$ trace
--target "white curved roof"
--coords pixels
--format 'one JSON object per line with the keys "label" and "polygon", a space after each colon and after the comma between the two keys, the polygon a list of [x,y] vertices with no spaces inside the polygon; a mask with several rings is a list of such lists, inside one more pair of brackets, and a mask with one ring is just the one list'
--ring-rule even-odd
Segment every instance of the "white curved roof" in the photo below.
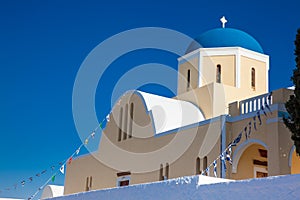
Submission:
{"label": "white curved roof", "polygon": [[63,196],[64,188],[64,186],[51,185],[47,185],[43,190],[43,192],[41,196],[41,199],[45,199],[55,197]]}
{"label": "white curved roof", "polygon": [[134,93],[140,95],[144,102],[146,109],[150,114],[152,118],[153,126],[154,126],[155,134],[159,134],[162,133],[179,128],[192,124],[205,120],[204,116],[198,107],[193,104],[189,102],[164,97],[160,96],[139,91],[135,91]]}

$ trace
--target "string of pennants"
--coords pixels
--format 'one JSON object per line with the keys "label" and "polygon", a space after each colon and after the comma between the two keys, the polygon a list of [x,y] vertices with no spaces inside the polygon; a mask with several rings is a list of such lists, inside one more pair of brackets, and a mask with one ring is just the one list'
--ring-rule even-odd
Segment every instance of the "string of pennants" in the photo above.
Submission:
{"label": "string of pennants", "polygon": [[[268,101],[265,101],[264,105],[261,105],[261,109],[256,112],[256,113],[249,122],[239,134],[225,149],[200,175],[210,175],[210,169],[213,165],[214,176],[217,177],[217,164],[218,160],[221,160],[221,164],[225,167],[224,168],[226,172],[226,162],[232,163],[232,157],[231,159],[232,151],[232,147],[236,147],[244,135],[244,136],[247,141],[250,137],[252,130],[252,126],[256,132],[257,130],[257,122],[259,126],[262,125],[261,114],[264,114],[267,118],[267,110],[272,114],[270,107],[267,103],[271,101],[272,92],[267,96]],[[82,147],[88,145],[90,138],[94,139],[96,132],[99,128],[102,129],[104,128],[102,126],[105,121],[109,121],[109,113],[107,117],[102,120],[99,124],[85,139],[83,143],[81,143],[77,149],[67,159],[60,162],[56,165],[52,165],[49,169],[46,169],[28,178],[24,179],[18,183],[15,183],[12,187],[8,187],[0,190],[0,194],[4,191],[16,190],[20,186],[24,187],[27,183],[31,183],[35,178],[38,178],[50,171],[51,175],[43,185],[37,189],[35,193],[28,198],[28,200],[33,200],[39,192],[43,190],[46,185],[51,181],[54,182],[56,177],[59,173],[64,174],[66,163],[71,164],[73,158],[79,154]]]}
{"label": "string of pennants", "polygon": [[84,142],[80,144],[80,146],[68,157],[69,158],[60,162],[55,165],[53,165],[47,169],[45,169],[42,171],[34,175],[19,182],[14,184],[13,186],[0,189],[0,194],[5,191],[7,191],[16,190],[19,186],[24,187],[25,185],[34,181],[34,179],[39,178],[48,173],[51,172],[51,175],[42,186],[38,188],[34,194],[29,197],[28,196],[28,200],[33,200],[39,192],[43,190],[46,185],[50,182],[55,182],[56,176],[60,174],[64,174],[65,172],[65,167],[66,163],[71,164],[73,158],[79,154],[82,147],[87,146],[90,140],[90,139],[94,139],[96,132],[100,127],[101,131],[103,129],[103,125],[105,121],[109,121],[109,113],[90,134],[85,138]]}
{"label": "string of pennants", "polygon": [[265,101],[264,105],[261,105],[261,109],[256,112],[256,113],[249,122],[245,126],[238,135],[225,149],[205,170],[200,174],[209,176],[210,174],[210,168],[213,167],[213,172],[215,177],[217,177],[217,164],[220,159],[223,166],[223,170],[224,169],[226,173],[226,169],[227,171],[226,162],[227,162],[232,165],[232,157],[231,159],[232,153],[232,148],[237,146],[238,144],[241,140],[244,134],[244,136],[247,141],[250,137],[252,132],[252,126],[256,132],[258,127],[257,122],[260,127],[262,125],[262,121],[261,117],[262,113],[265,117],[269,117],[268,116],[267,112],[271,112],[269,113],[272,114],[272,112],[268,102],[270,103],[271,102],[272,92],[268,94],[267,100],[269,101]]}

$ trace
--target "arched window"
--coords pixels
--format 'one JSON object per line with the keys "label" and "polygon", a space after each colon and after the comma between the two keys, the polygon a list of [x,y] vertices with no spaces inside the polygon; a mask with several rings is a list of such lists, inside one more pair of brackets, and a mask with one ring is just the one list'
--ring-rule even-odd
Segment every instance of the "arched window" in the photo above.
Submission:
{"label": "arched window", "polygon": [[221,83],[221,66],[222,65],[218,64],[216,70],[216,81],[217,83]]}
{"label": "arched window", "polygon": [[90,191],[92,188],[92,176],[88,177],[86,179],[86,187],[85,191]]}
{"label": "arched window", "polygon": [[92,176],[90,176],[89,191],[90,190],[92,190]]}
{"label": "arched window", "polygon": [[203,170],[204,172],[207,168],[207,157],[206,155],[203,159]]}
{"label": "arched window", "polygon": [[169,179],[169,165],[170,164],[166,163],[165,176],[165,180]]}
{"label": "arched window", "polygon": [[160,181],[163,180],[163,166],[161,163],[159,173],[159,179]]}
{"label": "arched window", "polygon": [[89,191],[89,177],[87,177],[86,180],[86,187],[85,191]]}
{"label": "arched window", "polygon": [[127,131],[128,117],[128,105],[127,103],[125,107],[124,118],[124,125],[123,136],[123,140],[126,140],[127,138]]}
{"label": "arched window", "polygon": [[251,87],[254,91],[255,89],[255,83],[256,85],[255,80],[255,70],[253,67],[251,70]]}
{"label": "arched window", "polygon": [[130,108],[130,116],[129,131],[129,138],[132,138],[132,134],[133,120],[134,122],[133,117],[134,105],[135,104],[131,103]]}
{"label": "arched window", "polygon": [[118,141],[121,141],[122,135],[122,131],[123,133],[122,128],[122,122],[123,112],[123,108],[120,108],[119,123],[119,127],[118,131],[119,129],[118,137]]}
{"label": "arched window", "polygon": [[187,89],[191,88],[190,87],[190,69],[188,69],[187,74]]}
{"label": "arched window", "polygon": [[196,174],[200,174],[200,159],[201,158],[197,157],[196,162]]}

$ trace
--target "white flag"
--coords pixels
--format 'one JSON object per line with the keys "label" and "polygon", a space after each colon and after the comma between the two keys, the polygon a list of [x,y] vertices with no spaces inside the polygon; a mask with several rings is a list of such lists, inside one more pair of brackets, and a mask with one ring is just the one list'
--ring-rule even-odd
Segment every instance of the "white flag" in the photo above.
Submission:
{"label": "white flag", "polygon": [[60,171],[63,175],[64,173],[64,166],[63,164],[60,168]]}

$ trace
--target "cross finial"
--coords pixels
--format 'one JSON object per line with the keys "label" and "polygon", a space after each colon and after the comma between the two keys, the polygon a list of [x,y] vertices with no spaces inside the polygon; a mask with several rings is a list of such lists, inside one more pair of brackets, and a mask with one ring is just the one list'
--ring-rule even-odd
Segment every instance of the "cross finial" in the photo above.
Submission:
{"label": "cross finial", "polygon": [[226,25],[227,21],[224,15],[220,20],[222,23],[222,28],[225,28],[225,23]]}

